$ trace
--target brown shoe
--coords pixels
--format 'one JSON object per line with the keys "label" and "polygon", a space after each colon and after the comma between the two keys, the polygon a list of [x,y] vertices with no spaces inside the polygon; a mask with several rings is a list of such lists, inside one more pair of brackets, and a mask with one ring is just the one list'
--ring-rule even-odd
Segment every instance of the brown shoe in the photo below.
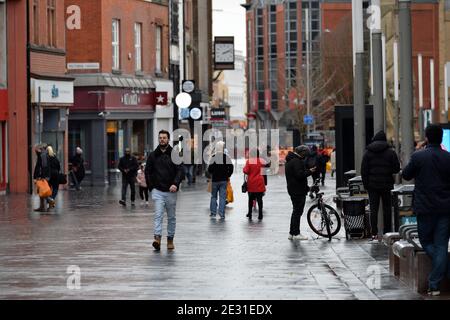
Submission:
{"label": "brown shoe", "polygon": [[161,236],[156,236],[155,235],[154,240],[153,244],[152,244],[155,249],[155,250],[159,251],[160,250],[161,240]]}
{"label": "brown shoe", "polygon": [[173,250],[175,249],[173,239],[169,238],[167,240],[167,249],[169,250]]}

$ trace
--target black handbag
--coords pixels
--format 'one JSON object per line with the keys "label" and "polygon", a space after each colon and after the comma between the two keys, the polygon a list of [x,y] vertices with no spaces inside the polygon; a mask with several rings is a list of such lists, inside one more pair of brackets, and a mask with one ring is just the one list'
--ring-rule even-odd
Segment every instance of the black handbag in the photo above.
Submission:
{"label": "black handbag", "polygon": [[246,187],[248,187],[247,184],[247,179],[246,181],[244,176],[244,182],[241,188],[242,189],[242,193],[247,193],[248,188]]}
{"label": "black handbag", "polygon": [[67,179],[67,175],[63,173],[59,173],[58,176],[58,182],[60,185],[64,185],[68,183]]}

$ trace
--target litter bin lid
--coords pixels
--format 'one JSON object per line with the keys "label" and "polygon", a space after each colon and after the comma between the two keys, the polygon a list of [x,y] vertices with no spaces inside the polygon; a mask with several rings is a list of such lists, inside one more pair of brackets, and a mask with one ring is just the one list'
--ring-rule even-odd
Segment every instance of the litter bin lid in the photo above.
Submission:
{"label": "litter bin lid", "polygon": [[413,193],[415,185],[402,185],[395,188],[391,191],[392,193],[405,194],[409,194]]}
{"label": "litter bin lid", "polygon": [[368,198],[358,197],[349,197],[347,198],[343,198],[342,201],[349,202],[355,202],[366,201],[367,199]]}
{"label": "litter bin lid", "polygon": [[362,182],[362,176],[356,176],[356,177],[349,179],[349,183],[354,182]]}

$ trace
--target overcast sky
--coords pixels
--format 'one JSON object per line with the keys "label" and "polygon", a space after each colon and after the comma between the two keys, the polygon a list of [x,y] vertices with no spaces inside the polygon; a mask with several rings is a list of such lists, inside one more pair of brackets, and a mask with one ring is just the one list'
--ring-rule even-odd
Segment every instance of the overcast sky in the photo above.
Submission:
{"label": "overcast sky", "polygon": [[246,34],[245,9],[239,5],[246,2],[244,0],[213,0],[213,36],[235,36],[235,46],[236,50],[242,51],[243,55],[246,56]]}

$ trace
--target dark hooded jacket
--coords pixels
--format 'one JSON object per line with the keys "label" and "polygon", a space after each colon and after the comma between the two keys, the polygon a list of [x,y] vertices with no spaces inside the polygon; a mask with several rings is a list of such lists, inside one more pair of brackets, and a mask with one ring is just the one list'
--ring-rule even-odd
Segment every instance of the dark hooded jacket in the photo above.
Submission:
{"label": "dark hooded jacket", "polygon": [[309,190],[307,178],[311,175],[311,171],[306,167],[305,159],[300,158],[300,157],[297,153],[289,152],[286,158],[285,173],[287,184],[288,192],[290,196],[305,196]]}
{"label": "dark hooded jacket", "polygon": [[392,190],[394,183],[394,179],[393,175],[400,171],[400,164],[397,155],[387,142],[386,135],[383,131],[379,131],[372,139],[372,143],[367,146],[366,151],[363,157],[361,168],[361,171],[363,183],[366,190]]}
{"label": "dark hooded jacket", "polygon": [[415,179],[415,184],[413,200],[413,209],[416,214],[450,214],[450,153],[443,150],[440,145],[429,144],[424,150],[417,151],[411,155],[411,159],[407,166],[402,171],[402,175],[405,180],[410,180]]}
{"label": "dark hooded jacket", "polygon": [[184,178],[184,170],[182,165],[177,165],[173,162],[171,157],[173,148],[169,145],[164,153],[162,151],[159,145],[155,151],[151,153],[148,157],[145,170],[146,182],[150,190],[154,188],[163,192],[169,192],[170,186],[175,185],[179,189],[180,184]]}

